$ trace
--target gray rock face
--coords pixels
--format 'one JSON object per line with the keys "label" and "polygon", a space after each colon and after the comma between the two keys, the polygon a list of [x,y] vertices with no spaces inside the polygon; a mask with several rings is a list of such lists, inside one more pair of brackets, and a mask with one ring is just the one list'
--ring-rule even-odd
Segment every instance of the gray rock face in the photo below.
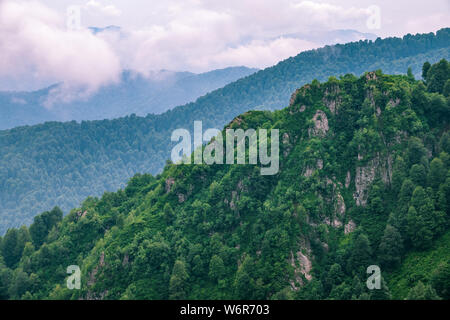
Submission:
{"label": "gray rock face", "polygon": [[312,137],[316,136],[317,137],[325,137],[329,129],[328,120],[328,119],[325,113],[321,110],[317,110],[317,111],[312,120],[314,121],[314,127],[309,129],[309,136]]}
{"label": "gray rock face", "polygon": [[357,167],[355,177],[355,186],[356,190],[354,194],[354,198],[357,206],[365,206],[367,203],[367,194],[368,188],[371,183],[375,178],[376,172],[376,164],[373,159],[367,166],[363,167]]}
{"label": "gray rock face", "polygon": [[331,113],[335,115],[338,114],[338,110],[340,103],[341,105],[341,100],[339,96],[340,88],[336,85],[329,88],[327,88],[325,92],[325,97],[324,95],[323,101],[324,105],[331,111]]}
{"label": "gray rock face", "polygon": [[356,168],[355,179],[355,186],[356,190],[353,196],[356,202],[356,206],[365,206],[367,203],[368,189],[370,185],[375,179],[378,174],[385,184],[390,184],[392,180],[392,158],[390,155],[385,158],[381,158],[379,154],[375,158],[368,162],[367,166],[361,166]]}
{"label": "gray rock face", "polygon": [[345,225],[344,229],[344,233],[347,234],[353,232],[356,228],[356,224],[351,220]]}
{"label": "gray rock face", "polygon": [[346,176],[345,185],[346,188],[349,188],[351,181],[351,175],[350,171],[348,171]]}
{"label": "gray rock face", "polygon": [[312,263],[308,256],[299,251],[295,254],[291,251],[290,263],[294,270],[294,279],[290,281],[291,288],[295,291],[299,290],[298,284],[302,287],[304,284],[301,275],[303,275],[306,279],[308,281],[312,280],[312,276],[310,273],[312,269]]}

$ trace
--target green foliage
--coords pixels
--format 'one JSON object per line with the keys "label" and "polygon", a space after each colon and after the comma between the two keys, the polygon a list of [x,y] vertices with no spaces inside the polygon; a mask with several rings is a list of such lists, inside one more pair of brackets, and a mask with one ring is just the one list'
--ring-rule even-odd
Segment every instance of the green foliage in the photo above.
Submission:
{"label": "green foliage", "polygon": [[[276,65],[236,81],[199,98],[195,102],[178,107],[159,115],[150,114],[144,117],[132,115],[114,120],[89,121],[60,123],[52,122],[0,131],[0,234],[4,234],[8,228],[31,224],[34,216],[57,205],[66,213],[88,196],[100,196],[106,191],[112,191],[125,187],[128,178],[139,172],[160,173],[174,145],[170,140],[172,131],[181,127],[192,130],[193,120],[202,120],[204,128],[221,128],[237,116],[251,109],[278,109],[289,104],[292,92],[300,86],[316,79],[321,81],[351,73],[360,75],[367,71],[381,69],[385,72],[395,74],[404,74],[409,66],[414,74],[420,76],[420,70],[424,61],[436,62],[443,58],[450,59],[449,29],[443,29],[434,34],[408,35],[402,38],[390,38],[373,41],[362,41],[303,52]],[[352,131],[339,129],[347,125],[351,128],[360,127],[354,141],[366,141],[361,147],[369,147],[366,151],[372,153],[382,145],[383,138],[376,133],[382,126],[385,135],[396,134],[391,129],[399,130],[416,135],[427,122],[418,121],[416,114],[422,116],[415,108],[424,108],[428,106],[427,100],[407,108],[407,98],[401,107],[404,116],[398,117],[398,108],[387,107],[382,94],[385,90],[381,85],[378,89],[376,97],[386,115],[383,121],[376,120],[374,109],[367,104],[370,100],[363,97],[366,89],[356,83],[355,76],[347,75],[341,84],[336,80],[330,81],[329,86],[342,85],[347,93],[342,96],[342,113],[336,120],[336,127],[343,136],[339,147],[329,156],[334,156],[341,150]],[[440,96],[432,96],[434,117],[429,120],[434,126],[448,114]],[[122,91],[114,88],[104,94],[108,100],[108,111],[129,105],[116,97]],[[430,72],[432,85],[441,86],[442,68],[435,67]],[[402,88],[414,80],[405,76],[393,91],[408,95]],[[93,111],[89,104],[75,109],[82,116],[91,115]],[[405,123],[400,127],[389,125],[388,112],[396,121]],[[0,93],[0,106],[8,105],[11,98]],[[315,93],[304,98],[314,99],[316,106],[322,103]],[[192,79],[184,78],[183,86],[192,89]],[[357,116],[363,103],[367,113],[362,117]],[[130,82],[131,87],[144,87],[144,92],[148,92],[149,87]],[[177,95],[171,90],[167,98],[173,99]],[[106,117],[103,108],[97,115],[102,118]],[[321,86],[316,81],[314,85],[318,94]],[[0,121],[14,121],[7,117],[0,117]],[[265,125],[254,116],[255,124]],[[168,102],[163,101],[156,103],[160,106]],[[211,83],[211,79],[206,77],[205,82]],[[6,114],[14,114],[12,109]],[[146,104],[150,100],[143,98]]]}
{"label": "green foliage", "polygon": [[29,232],[34,245],[37,247],[41,246],[45,240],[52,228],[58,224],[62,220],[63,212],[56,206],[52,211],[43,213],[35,217],[33,224],[29,227]]}
{"label": "green foliage", "polygon": [[447,231],[442,237],[437,240],[429,250],[416,250],[408,252],[402,261],[402,264],[389,275],[389,286],[391,289],[394,299],[405,299],[407,296],[411,288],[417,285],[418,281],[421,281],[425,284],[433,284],[433,288],[438,291],[439,287],[432,282],[433,277],[438,271],[440,267],[444,265],[450,258],[450,232]]}
{"label": "green foliage", "polygon": [[[169,162],[159,176],[135,175],[124,190],[106,193],[100,198],[88,198],[60,221],[57,214],[44,213],[30,228],[12,229],[1,239],[0,278],[0,294],[2,298],[41,299],[369,299],[405,299],[411,289],[411,297],[416,298],[420,280],[428,293],[425,298],[435,298],[428,286],[445,296],[446,290],[438,285],[448,270],[441,264],[448,261],[448,204],[450,185],[447,156],[444,150],[448,128],[448,118],[430,120],[427,105],[437,93],[425,92],[424,114],[415,114],[410,94],[423,83],[404,76],[389,76],[378,71],[365,74],[359,78],[349,75],[323,83],[317,81],[298,90],[290,107],[276,112],[251,111],[240,116],[230,125],[243,128],[280,128],[280,172],[272,176],[261,176],[260,165],[176,165]],[[74,264],[82,266],[82,289],[68,293],[64,288],[66,266]],[[366,288],[367,268],[371,265],[381,265],[383,289],[374,291]],[[312,119],[319,111],[323,121],[327,117],[329,131],[319,136],[312,129],[316,124]],[[416,130],[411,130],[411,123],[415,123]]]}
{"label": "green foliage", "polygon": [[219,281],[220,280],[224,277],[226,271],[224,263],[221,257],[220,256],[214,255],[211,259],[209,265],[209,277],[213,280]]}
{"label": "green foliage", "polygon": [[379,253],[378,257],[383,267],[386,267],[386,269],[390,269],[399,265],[403,254],[403,240],[398,230],[394,227],[388,224],[386,227],[384,234],[379,247]]}
{"label": "green foliage", "polygon": [[432,279],[431,278],[433,288],[436,290],[438,295],[444,299],[449,300],[450,298],[450,260],[441,263],[438,268],[437,268],[433,274]]}
{"label": "green foliage", "polygon": [[426,80],[429,92],[436,92],[442,94],[444,90],[445,85],[450,76],[450,65],[448,61],[444,59],[440,61],[429,68],[429,69],[426,73]]}
{"label": "green foliage", "polygon": [[440,300],[440,298],[436,293],[436,291],[430,286],[432,285],[425,285],[420,281],[419,281],[416,286],[413,287],[409,292],[407,298],[407,300]]}
{"label": "green foliage", "polygon": [[430,71],[431,65],[428,61],[424,63],[422,70],[422,77],[425,81],[427,78],[427,76],[429,69]]}
{"label": "green foliage", "polygon": [[185,264],[182,260],[177,260],[174,265],[172,273],[169,284],[169,294],[170,292],[169,298],[175,300],[186,299],[188,290],[187,285],[187,281],[189,277],[188,273],[187,273]]}
{"label": "green foliage", "polygon": [[5,265],[10,268],[14,268],[20,260],[26,242],[29,241],[29,234],[26,228],[23,227],[18,230],[16,229],[9,229],[2,241],[1,251]]}

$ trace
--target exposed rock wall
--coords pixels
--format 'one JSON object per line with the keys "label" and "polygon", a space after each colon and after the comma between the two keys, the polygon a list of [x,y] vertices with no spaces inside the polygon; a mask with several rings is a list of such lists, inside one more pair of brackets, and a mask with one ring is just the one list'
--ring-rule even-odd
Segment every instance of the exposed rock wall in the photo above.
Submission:
{"label": "exposed rock wall", "polygon": [[355,180],[355,189],[354,198],[357,206],[364,206],[367,204],[368,188],[378,175],[379,175],[382,180],[385,184],[390,184],[392,180],[392,158],[389,154],[386,158],[381,158],[379,154],[375,158],[368,162],[367,166],[360,166],[356,167]]}
{"label": "exposed rock wall", "polygon": [[314,127],[309,129],[309,136],[311,137],[316,136],[321,137],[325,137],[325,136],[329,130],[328,118],[327,117],[325,113],[321,110],[317,110],[317,111],[312,120],[313,120],[314,124]]}

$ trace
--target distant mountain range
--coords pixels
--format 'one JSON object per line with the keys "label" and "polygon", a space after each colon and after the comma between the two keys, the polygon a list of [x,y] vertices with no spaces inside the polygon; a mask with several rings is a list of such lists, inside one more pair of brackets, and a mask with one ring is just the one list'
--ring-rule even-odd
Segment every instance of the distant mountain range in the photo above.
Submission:
{"label": "distant mountain range", "polygon": [[164,70],[152,73],[147,77],[131,71],[123,71],[119,83],[104,87],[94,94],[86,99],[78,99],[68,103],[57,102],[49,108],[46,104],[51,98],[53,91],[58,89],[58,84],[33,92],[0,92],[0,129],[6,129],[18,126],[38,124],[46,121],[93,120],[110,119],[132,114],[143,116],[150,113],[159,114],[176,106],[185,104],[194,101],[199,97],[226,85],[240,78],[250,75],[259,70],[243,67],[231,67],[199,74],[188,72],[175,72]]}

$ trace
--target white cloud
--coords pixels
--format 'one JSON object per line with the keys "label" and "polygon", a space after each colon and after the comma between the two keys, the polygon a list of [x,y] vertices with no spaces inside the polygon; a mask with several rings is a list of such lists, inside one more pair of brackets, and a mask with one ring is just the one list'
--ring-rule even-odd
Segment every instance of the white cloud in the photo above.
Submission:
{"label": "white cloud", "polygon": [[[350,20],[354,21],[348,27],[366,20],[367,12],[363,9],[352,8],[348,9],[339,6],[309,1],[295,2],[291,0],[265,1],[238,0],[220,1],[187,0],[182,2],[171,0],[142,8],[152,8],[154,19],[148,19],[147,25],[137,28],[108,29],[95,35],[85,29],[68,31],[64,26],[65,13],[58,12],[36,1],[12,0],[3,0],[0,9],[0,79],[11,74],[15,79],[32,75],[34,79],[44,78],[50,81],[65,83],[53,96],[56,100],[65,100],[95,91],[101,86],[116,80],[122,69],[130,69],[150,76],[153,71],[162,69],[200,72],[223,67],[243,65],[262,68],[272,65],[301,51],[318,47],[320,42],[302,40],[285,34],[333,27],[343,25]],[[83,0],[81,21],[85,24],[96,17],[103,21],[106,16],[116,20],[122,14],[121,10],[106,0]]]}
{"label": "white cloud", "polygon": [[[160,69],[202,71],[234,65],[242,65],[261,68],[275,64],[279,61],[299,53],[300,51],[318,47],[320,42],[307,41],[283,35],[300,31],[306,33],[310,30],[314,30],[335,27],[364,25],[368,15],[367,9],[347,8],[323,3],[319,4],[308,1],[294,3],[289,0],[267,1],[232,0],[228,1],[210,1],[206,2],[193,0],[180,3],[169,1],[159,17],[152,25],[144,28],[131,30],[123,29],[121,33],[113,32],[105,32],[97,35],[111,44],[122,58],[123,67],[135,70],[146,74],[152,70]],[[348,24],[349,19],[354,22]]]}
{"label": "white cloud", "polygon": [[85,4],[84,8],[89,11],[91,12],[103,14],[109,16],[116,17],[121,15],[122,11],[120,10],[115,6],[111,4],[102,4],[101,2],[94,0],[90,0]]}
{"label": "white cloud", "polygon": [[301,16],[307,20],[310,26],[315,25],[316,27],[335,28],[341,28],[345,26],[353,25],[353,26],[357,25],[361,22],[367,20],[370,14],[369,10],[367,8],[345,7],[322,2],[302,1],[292,5]]}
{"label": "white cloud", "polygon": [[70,88],[85,92],[93,92],[101,86],[117,80],[120,70],[120,61],[107,42],[96,37],[87,30],[71,31],[66,29],[64,19],[54,11],[34,1],[2,1],[0,5],[0,77],[21,76],[26,80],[28,76],[37,74],[42,78],[57,82],[64,82],[66,90]]}
{"label": "white cloud", "polygon": [[300,39],[280,37],[274,40],[264,41],[254,40],[248,44],[239,46],[235,48],[229,48],[212,58],[213,63],[220,65],[244,65],[250,67],[258,67],[256,68],[267,67],[273,65],[280,61],[280,57],[286,58],[297,55],[299,52],[319,47],[314,43]]}
{"label": "white cloud", "polygon": [[[127,68],[150,76],[153,71],[162,69],[198,72],[235,65],[263,68],[272,65],[301,51],[322,46],[327,32],[334,29],[353,29],[368,32],[366,23],[370,13],[367,8],[376,2],[382,8],[382,30],[410,30],[414,32],[426,32],[430,22],[423,17],[433,16],[432,26],[436,28],[444,26],[449,17],[448,10],[442,10],[444,0],[436,0],[439,4],[435,10],[432,6],[413,4],[404,0],[396,2],[385,0],[264,0],[175,0],[155,1],[127,0],[123,6],[109,0],[43,0],[39,2],[19,0],[0,0],[0,83],[4,83],[2,77],[11,76],[17,84],[19,75],[35,79],[48,78],[56,82],[64,82],[66,87],[86,87],[91,91],[116,79],[121,70]],[[67,31],[64,26],[65,7],[72,3],[80,5],[82,12],[81,20],[84,27],[92,26],[101,27],[112,24],[119,25],[121,30],[107,29],[94,35],[84,29],[77,31]],[[307,34],[302,40],[292,34]]]}

